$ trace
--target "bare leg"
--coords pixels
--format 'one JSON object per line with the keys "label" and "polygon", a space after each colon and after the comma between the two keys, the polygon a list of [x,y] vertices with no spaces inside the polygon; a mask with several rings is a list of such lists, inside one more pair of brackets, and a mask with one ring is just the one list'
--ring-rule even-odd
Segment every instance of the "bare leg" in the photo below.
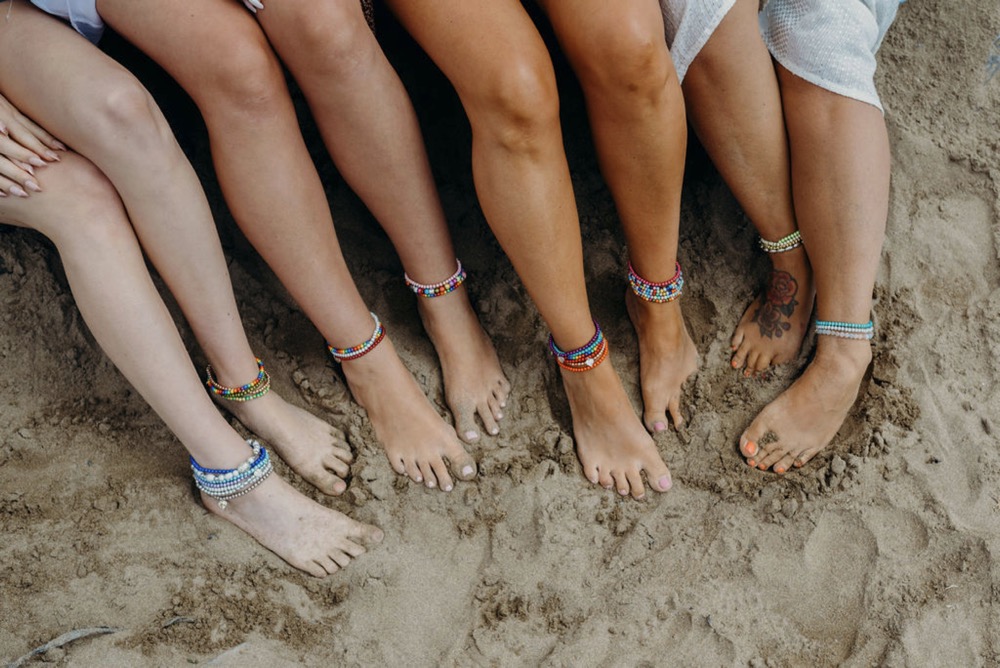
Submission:
{"label": "bare leg", "polygon": [[[404,24],[456,87],[473,129],[473,171],[477,192],[486,217],[562,350],[583,346],[595,334],[584,282],[579,222],[562,141],[554,74],[544,44],[520,3],[515,0],[394,0],[389,3]],[[654,489],[664,491],[670,487],[670,475],[653,442],[633,412],[619,378],[609,363],[583,373],[563,372],[578,452],[587,479],[638,498],[644,496],[643,471]]]}
{"label": "bare leg", "polygon": [[[372,332],[372,319],[349,274],[336,237],[324,191],[303,140],[279,64],[255,19],[238,3],[227,0],[203,0],[195,13],[182,1],[100,0],[100,8],[107,22],[159,62],[194,97],[208,125],[216,169],[230,209],[245,233],[326,339],[336,347],[348,347],[364,341]],[[447,464],[464,480],[475,476],[475,462],[462,447],[453,429],[438,416],[387,340],[369,355],[344,365],[344,373],[357,401],[366,408],[394,470],[430,487],[453,488]]]}
{"label": "bare leg", "polygon": [[[681,194],[687,134],[681,90],[663,39],[662,17],[658,4],[649,0],[626,0],[612,4],[596,1],[542,0],[562,45],[571,61],[585,93],[589,117],[603,172],[616,202],[628,243],[630,259],[638,274],[651,282],[666,282],[674,275],[677,252]],[[630,289],[626,293],[628,311],[638,333],[645,426],[653,432],[667,429],[667,411],[678,428],[684,423],[680,400],[682,383],[697,370],[697,350],[686,329],[679,301],[659,304],[638,299]]]}
{"label": "bare leg", "polygon": [[[455,254],[437,193],[415,115],[407,93],[369,29],[357,0],[328,0],[320,4],[298,0],[270,3],[256,16],[272,44],[303,90],[326,144],[342,175],[383,225],[402,258],[405,271],[415,281],[425,284],[438,283],[455,272]],[[478,414],[488,433],[496,434],[510,387],[500,367],[495,350],[478,321],[463,286],[453,292],[433,299],[418,299],[420,313],[441,360],[447,402],[454,416],[458,435],[472,443],[480,438],[474,415]]]}
{"label": "bare leg", "polygon": [[[247,458],[248,446],[221,416],[205,393],[168,312],[150,278],[139,245],[121,203],[111,184],[92,164],[74,153],[64,153],[60,162],[39,170],[45,190],[26,199],[8,197],[0,199],[0,221],[39,230],[56,244],[78,307],[100,346],[199,463],[214,468],[232,468]],[[254,492],[233,501],[224,513],[212,499],[204,499],[206,508],[238,526],[290,564],[317,577],[331,573],[365,551],[365,545],[382,540],[382,531],[312,502],[274,474]],[[0,28],[0,59],[10,55],[7,36],[22,28]],[[36,31],[22,10],[15,20],[26,25],[25,35],[48,36],[48,30]],[[70,36],[69,30],[46,18],[50,26]],[[90,51],[91,46],[81,41],[77,43]],[[43,79],[30,84],[44,85]]]}
{"label": "bare leg", "polygon": [[[866,322],[869,318],[888,210],[890,159],[887,131],[880,111],[876,107],[821,89],[778,67],[790,145],[795,212],[812,260],[817,289],[817,317],[822,320]],[[819,336],[815,357],[799,379],[761,412],[740,438],[740,447],[749,464],[781,473],[807,462],[833,439],[855,400],[872,355],[868,342]],[[772,433],[778,440],[762,445],[760,440]]]}
{"label": "bare leg", "polygon": [[[683,83],[684,95],[693,127],[713,161],[762,238],[775,242],[798,229],[792,204],[787,140],[777,79],[770,56],[759,34],[756,0],[738,0],[690,66]],[[812,274],[804,246],[793,250],[769,255],[773,267],[765,287],[747,308],[735,330],[731,343],[734,354],[730,364],[748,376],[795,359],[808,327],[814,296]]]}

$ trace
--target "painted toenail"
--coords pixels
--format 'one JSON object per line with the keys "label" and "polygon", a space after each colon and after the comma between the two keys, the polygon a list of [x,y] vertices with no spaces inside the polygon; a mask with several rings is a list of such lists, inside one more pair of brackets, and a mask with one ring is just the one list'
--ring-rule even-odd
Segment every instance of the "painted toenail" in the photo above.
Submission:
{"label": "painted toenail", "polygon": [[628,494],[628,490],[626,489],[619,489],[618,491],[620,495],[625,496]]}
{"label": "painted toenail", "polygon": [[497,435],[499,432],[499,428],[495,427],[490,430],[491,435]]}
{"label": "painted toenail", "polygon": [[462,470],[462,475],[465,476],[469,476],[473,475],[475,471],[474,467],[470,465],[466,465]]}
{"label": "painted toenail", "polygon": [[774,471],[779,474],[784,474],[787,470],[783,467],[778,466],[780,467],[775,467]]}
{"label": "painted toenail", "polygon": [[604,486],[605,489],[611,491],[613,486],[611,485],[608,485]]}
{"label": "painted toenail", "polygon": [[418,475],[413,479],[418,483],[423,482],[423,480],[422,476]]}
{"label": "painted toenail", "polygon": [[661,490],[669,490],[672,486],[672,481],[670,475],[665,475],[660,478],[658,482],[659,486],[660,486]]}
{"label": "painted toenail", "polygon": [[453,488],[451,484],[448,484],[442,488],[444,491],[448,492],[452,491]]}
{"label": "painted toenail", "polygon": [[665,430],[666,430],[666,426],[663,422],[658,421],[653,424],[654,432],[661,432]]}
{"label": "painted toenail", "polygon": [[434,488],[436,485],[435,481],[431,480],[429,480],[426,482],[426,486],[429,488]]}
{"label": "painted toenail", "polygon": [[757,454],[757,445],[752,441],[748,441],[745,446],[746,452],[751,456]]}
{"label": "painted toenail", "polygon": [[747,464],[751,467],[756,467],[756,463],[755,460],[751,459],[749,460],[747,460]]}
{"label": "painted toenail", "polygon": [[465,437],[469,440],[473,440],[478,438],[478,432],[472,430],[468,430],[470,431],[465,432]]}

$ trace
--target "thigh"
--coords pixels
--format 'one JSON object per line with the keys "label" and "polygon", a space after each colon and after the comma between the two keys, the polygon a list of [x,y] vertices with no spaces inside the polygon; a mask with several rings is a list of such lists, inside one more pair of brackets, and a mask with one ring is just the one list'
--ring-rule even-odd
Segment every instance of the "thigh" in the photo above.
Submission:
{"label": "thigh", "polygon": [[518,75],[517,69],[525,66],[551,68],[548,51],[534,24],[519,0],[388,0],[389,5],[407,29],[449,79],[466,105],[484,91],[484,87],[496,86],[505,71]]}
{"label": "thigh", "polygon": [[4,11],[11,10],[6,20],[0,21],[0,91],[27,116],[64,142],[81,150],[81,146],[86,145],[90,118],[88,111],[107,98],[107,91],[125,80],[135,85],[135,79],[131,74],[67,25],[24,2],[19,2],[13,7],[7,6]]}
{"label": "thigh", "polygon": [[[230,81],[241,72],[247,75],[258,73],[262,68],[277,69],[276,59],[259,24],[251,13],[237,0],[98,0],[97,6],[106,23],[167,70],[184,89],[198,100],[201,94]],[[273,4],[282,0],[269,0]]]}

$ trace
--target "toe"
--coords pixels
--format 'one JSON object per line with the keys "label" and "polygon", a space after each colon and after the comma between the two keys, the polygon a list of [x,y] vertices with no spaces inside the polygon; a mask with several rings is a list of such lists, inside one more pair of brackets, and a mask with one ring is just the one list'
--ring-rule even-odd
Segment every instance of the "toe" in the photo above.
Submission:
{"label": "toe", "polygon": [[639,500],[643,499],[645,496],[645,489],[640,471],[638,469],[626,472],[626,478],[628,481],[631,494],[634,499]]}
{"label": "toe", "polygon": [[610,490],[615,488],[615,481],[610,473],[602,470],[603,471],[599,471],[599,476],[598,483],[605,489]]}
{"label": "toe", "polygon": [[611,473],[614,481],[614,489],[622,496],[628,496],[631,490],[631,486],[627,476],[624,472],[616,471]]}
{"label": "toe", "polygon": [[757,459],[757,467],[761,470],[766,470],[779,462],[785,455],[785,450],[778,441],[767,445],[762,453]]}
{"label": "toe", "polygon": [[417,466],[420,472],[421,481],[429,488],[436,488],[438,483],[434,470],[430,463],[425,461],[418,461]]}
{"label": "toe", "polygon": [[416,462],[412,460],[407,460],[405,463],[405,474],[409,476],[411,480],[417,483],[422,483],[424,480],[424,474],[421,470]]}
{"label": "toe", "polygon": [[804,465],[823,449],[821,448],[815,448],[813,449],[807,449],[797,455],[793,462],[795,466],[800,467]]}
{"label": "toe", "polygon": [[491,394],[491,395],[487,397],[487,408],[490,414],[497,421],[501,420],[504,417],[503,408],[500,401],[496,396]]}
{"label": "toe", "polygon": [[785,454],[779,461],[774,464],[772,468],[775,473],[779,474],[783,474],[787,472],[795,460],[795,457],[790,454]]}
{"label": "toe", "polygon": [[745,345],[741,345],[736,351],[731,360],[731,367],[738,370],[745,366],[749,350]]}
{"label": "toe", "polygon": [[735,352],[739,350],[743,343],[745,339],[744,331],[742,327],[737,327],[737,328],[732,337],[730,343],[731,351]]}
{"label": "toe", "polygon": [[443,460],[439,459],[431,462],[431,467],[440,489],[447,492],[451,491],[454,485],[446,464]]}
{"label": "toe", "polygon": [[600,476],[598,471],[595,466],[588,466],[584,465],[583,470],[584,474],[588,481],[595,485],[600,483]]}
{"label": "toe", "polygon": [[343,479],[326,470],[321,474],[317,475],[310,480],[318,490],[328,495],[338,495],[346,490],[346,484]]}
{"label": "toe", "polygon": [[345,478],[350,472],[350,468],[347,462],[331,453],[323,459],[323,464],[325,469],[334,473],[341,478]]}
{"label": "toe", "polygon": [[492,410],[488,402],[484,402],[479,405],[477,411],[487,433],[494,436],[498,434],[500,430],[495,418],[496,412]]}
{"label": "toe", "polygon": [[456,422],[455,429],[461,439],[467,443],[472,443],[477,442],[480,438],[480,434],[474,419],[474,412],[471,406],[464,407],[453,407],[452,412]]}
{"label": "toe", "polygon": [[672,486],[672,478],[668,467],[661,461],[656,461],[644,467],[647,479],[651,488],[658,492],[667,492]]}
{"label": "toe", "polygon": [[684,426],[685,421],[680,409],[680,396],[675,394],[671,399],[668,405],[668,410],[675,428],[680,429]]}
{"label": "toe", "polygon": [[666,431],[668,427],[668,423],[666,411],[662,409],[655,411],[649,411],[644,414],[644,423],[648,431],[655,433]]}
{"label": "toe", "polygon": [[476,477],[477,471],[477,465],[475,459],[459,446],[450,450],[447,454],[447,459],[451,465],[451,469],[460,480],[467,481]]}
{"label": "toe", "polygon": [[331,561],[340,568],[346,568],[349,564],[351,560],[351,556],[342,550],[332,550],[329,559]]}
{"label": "toe", "polygon": [[329,562],[324,557],[316,560],[312,560],[300,567],[311,576],[319,578],[323,578],[339,570],[335,563]]}

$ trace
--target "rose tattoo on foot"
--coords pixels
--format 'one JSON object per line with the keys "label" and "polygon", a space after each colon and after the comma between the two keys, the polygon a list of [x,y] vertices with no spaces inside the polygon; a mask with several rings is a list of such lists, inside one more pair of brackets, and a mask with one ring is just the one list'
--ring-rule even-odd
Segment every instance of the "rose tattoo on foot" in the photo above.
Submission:
{"label": "rose tattoo on foot", "polygon": [[798,291],[798,282],[789,272],[773,270],[769,277],[767,288],[760,296],[760,302],[752,317],[752,321],[758,324],[761,335],[770,338],[781,338],[784,333],[792,327],[787,320],[793,313],[799,302],[795,298]]}

